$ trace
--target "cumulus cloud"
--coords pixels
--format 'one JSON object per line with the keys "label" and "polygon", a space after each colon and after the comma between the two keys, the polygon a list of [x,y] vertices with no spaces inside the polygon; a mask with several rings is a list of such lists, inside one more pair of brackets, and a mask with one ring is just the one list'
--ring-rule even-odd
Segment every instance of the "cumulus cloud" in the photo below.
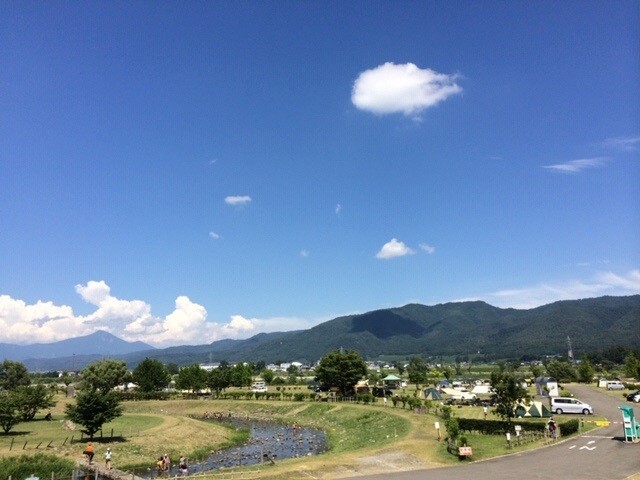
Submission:
{"label": "cumulus cloud", "polygon": [[309,256],[309,252],[306,250],[304,249],[300,251],[300,257],[301,257],[305,258]]}
{"label": "cumulus cloud", "polygon": [[462,88],[456,83],[457,76],[439,73],[429,69],[421,69],[412,63],[398,64],[388,62],[375,68],[360,73],[353,84],[351,99],[353,104],[359,109],[381,115],[395,113],[401,113],[407,116],[416,117],[424,110],[434,106],[443,101],[452,95],[462,92]]}
{"label": "cumulus cloud", "polygon": [[251,202],[252,200],[250,196],[244,195],[239,195],[235,196],[227,196],[224,201],[229,205],[238,206],[245,205]]}
{"label": "cumulus cloud", "polygon": [[161,347],[176,345],[209,343],[224,338],[245,338],[253,334],[264,323],[256,319],[244,319],[239,316],[233,316],[226,324],[209,321],[205,307],[194,302],[186,296],[176,297],[174,310],[164,317],[153,315],[149,304],[141,300],[126,300],[112,296],[110,287],[102,280],[76,285],[75,290],[83,300],[97,308],[87,315],[76,315],[71,307],[55,305],[51,302],[39,301],[32,305],[6,295],[0,295],[0,342],[20,344],[47,343],[90,334],[98,330],[107,331],[127,341],[142,341],[154,346]]}
{"label": "cumulus cloud", "polygon": [[561,282],[548,282],[526,287],[502,290],[477,297],[461,299],[459,300],[482,300],[497,307],[527,309],[536,307],[558,301],[594,297],[605,295],[621,296],[640,294],[640,270],[636,269],[622,275],[609,271],[598,272],[588,279],[584,280],[576,280]]}
{"label": "cumulus cloud", "polygon": [[402,242],[397,240],[396,238],[392,238],[389,242],[385,243],[380,250],[376,255],[376,258],[381,259],[389,259],[408,255],[416,253],[412,249],[407,246]]}
{"label": "cumulus cloud", "polygon": [[342,210],[342,208],[341,204],[338,203],[335,208],[335,214],[340,214],[341,210]]}
{"label": "cumulus cloud", "polygon": [[217,233],[213,231],[210,231],[209,233],[209,237],[215,240],[216,240],[220,238],[220,235]]}
{"label": "cumulus cloud", "polygon": [[578,173],[586,169],[598,168],[604,166],[608,162],[609,158],[605,157],[596,157],[592,158],[588,158],[569,161],[565,163],[544,166],[542,167],[556,172],[570,174]]}

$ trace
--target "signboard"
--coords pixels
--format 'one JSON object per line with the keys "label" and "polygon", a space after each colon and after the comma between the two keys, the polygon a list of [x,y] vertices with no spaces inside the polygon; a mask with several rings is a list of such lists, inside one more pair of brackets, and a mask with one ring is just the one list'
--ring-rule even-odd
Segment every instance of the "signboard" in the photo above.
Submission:
{"label": "signboard", "polygon": [[459,447],[459,455],[462,456],[471,456],[472,454],[472,447],[467,446],[465,447]]}

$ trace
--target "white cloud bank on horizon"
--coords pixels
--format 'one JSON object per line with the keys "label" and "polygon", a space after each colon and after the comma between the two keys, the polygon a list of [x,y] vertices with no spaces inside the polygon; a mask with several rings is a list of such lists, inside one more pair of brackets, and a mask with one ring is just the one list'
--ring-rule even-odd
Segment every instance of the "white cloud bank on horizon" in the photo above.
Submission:
{"label": "white cloud bank on horizon", "polygon": [[579,280],[551,283],[543,283],[526,287],[511,289],[506,289],[474,297],[469,297],[455,300],[458,301],[481,300],[493,306],[504,308],[529,309],[534,308],[561,300],[571,300],[609,295],[614,296],[623,296],[640,294],[640,269],[635,269],[625,275],[621,275],[608,271],[600,271],[588,280]]}
{"label": "white cloud bank on horizon", "polygon": [[[88,303],[97,307],[93,313],[85,316],[75,316],[71,307],[40,301],[32,305],[6,295],[0,295],[0,343],[24,344],[47,343],[90,334],[98,330],[105,330],[127,341],[142,341],[157,347],[194,344],[205,344],[225,338],[247,338],[261,332],[291,331],[308,329],[318,324],[346,314],[332,314],[323,318],[277,317],[262,319],[233,315],[227,323],[220,324],[208,321],[205,307],[193,302],[186,296],[179,296],[175,302],[175,309],[164,318],[152,316],[150,304],[140,300],[122,300],[111,295],[110,288],[104,281],[90,281],[85,285],[76,285],[76,292]],[[608,295],[619,296],[640,294],[640,268],[622,275],[609,271],[601,271],[588,279],[549,283],[504,290],[477,296],[439,302],[481,300],[500,308],[528,309],[562,300],[570,300]]]}
{"label": "white cloud bank on horizon", "polygon": [[388,62],[375,68],[363,71],[358,76],[353,84],[351,99],[353,104],[359,109],[371,112],[379,115],[397,113],[416,118],[423,111],[438,104],[452,95],[462,92],[462,88],[454,82],[459,76],[439,73],[429,69],[421,69],[412,63],[398,64]]}
{"label": "white cloud bank on horizon", "polygon": [[111,295],[110,287],[103,281],[90,281],[85,285],[76,285],[76,292],[88,303],[98,308],[87,316],[75,315],[72,308],[68,306],[58,306],[50,302],[39,301],[33,305],[6,295],[0,295],[0,342],[21,344],[30,343],[48,343],[90,334],[98,330],[103,330],[111,333],[126,341],[141,341],[157,347],[191,344],[205,344],[224,338],[245,338],[257,333],[257,329],[263,325],[260,319],[244,319],[239,316],[233,316],[228,323],[221,324],[207,320],[207,311],[203,306],[193,302],[186,296],[178,296],[175,301],[175,309],[164,318],[152,315],[150,305],[142,300],[122,300]]}
{"label": "white cloud bank on horizon", "polygon": [[605,166],[610,159],[607,157],[595,157],[593,158],[588,158],[569,161],[565,163],[543,166],[543,168],[552,170],[560,173],[571,174],[578,173],[586,169],[597,168]]}

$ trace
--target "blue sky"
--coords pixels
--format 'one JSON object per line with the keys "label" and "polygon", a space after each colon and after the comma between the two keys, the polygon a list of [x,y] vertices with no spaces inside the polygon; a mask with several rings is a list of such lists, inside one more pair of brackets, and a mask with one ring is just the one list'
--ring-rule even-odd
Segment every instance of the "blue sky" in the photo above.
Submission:
{"label": "blue sky", "polygon": [[244,338],[260,332],[304,329],[337,316],[418,302],[426,305],[477,298],[500,307],[527,308],[563,299],[640,293],[640,13],[637,1],[581,2],[40,2],[10,0],[0,3],[0,343],[49,342],[105,329],[127,340],[142,340],[156,346],[208,343],[221,338]]}

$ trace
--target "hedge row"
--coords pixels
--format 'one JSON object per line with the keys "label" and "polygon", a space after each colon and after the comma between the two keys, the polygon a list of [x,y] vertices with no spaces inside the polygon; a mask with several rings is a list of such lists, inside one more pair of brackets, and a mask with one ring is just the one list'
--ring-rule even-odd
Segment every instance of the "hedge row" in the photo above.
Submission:
{"label": "hedge row", "polygon": [[[519,425],[523,431],[538,432],[544,432],[547,427],[546,423],[535,423],[516,421],[509,423],[505,421],[497,420],[467,419],[469,418],[457,418],[460,431],[475,432],[490,435],[501,435],[509,432],[513,432],[515,425]],[[578,419],[572,419],[560,424],[561,434],[565,436],[574,434],[578,432],[580,427],[580,423]]]}

